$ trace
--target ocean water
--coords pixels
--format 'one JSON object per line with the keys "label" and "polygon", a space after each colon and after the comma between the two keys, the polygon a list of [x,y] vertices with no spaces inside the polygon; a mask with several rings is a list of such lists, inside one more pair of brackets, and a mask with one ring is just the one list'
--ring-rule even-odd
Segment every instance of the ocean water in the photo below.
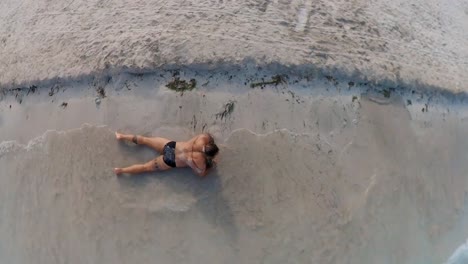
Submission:
{"label": "ocean water", "polygon": [[[398,95],[391,103],[381,104],[364,96],[359,99],[358,122],[342,122],[354,114],[343,110],[342,102],[329,98],[318,104],[310,104],[311,127],[300,132],[283,129],[274,129],[262,133],[240,128],[227,133],[214,133],[221,148],[220,160],[216,170],[205,179],[198,178],[185,169],[130,177],[115,177],[111,168],[147,161],[158,154],[143,147],[116,141],[110,127],[89,125],[66,131],[49,131],[25,144],[10,140],[0,143],[0,201],[0,256],[9,263],[168,263],[259,263],[444,263],[459,242],[464,240],[468,231],[466,190],[468,185],[465,175],[468,165],[466,151],[468,143],[464,136],[468,130],[467,125],[457,117],[433,117],[430,123],[414,120]],[[192,132],[168,126],[161,132],[156,122],[151,128],[154,134],[159,132],[186,139]],[[461,249],[449,260],[461,258]],[[194,100],[195,95],[184,95],[186,100]],[[233,112],[232,120],[236,119],[241,112]]]}

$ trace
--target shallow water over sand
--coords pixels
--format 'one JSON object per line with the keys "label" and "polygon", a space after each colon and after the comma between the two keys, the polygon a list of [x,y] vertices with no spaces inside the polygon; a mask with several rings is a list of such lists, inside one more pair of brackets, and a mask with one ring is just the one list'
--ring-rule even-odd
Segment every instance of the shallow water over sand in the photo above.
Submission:
{"label": "shallow water over sand", "polygon": [[[315,127],[308,132],[296,133],[283,129],[257,134],[245,129],[236,130],[218,140],[221,144],[221,160],[216,171],[205,179],[200,179],[183,169],[157,174],[117,178],[112,172],[112,167],[127,165],[152,159],[156,153],[143,147],[117,142],[109,128],[86,125],[82,128],[61,132],[50,131],[26,145],[11,141],[1,143],[0,166],[2,170],[0,181],[0,247],[2,259],[11,263],[129,263],[177,262],[242,263],[263,262],[272,263],[436,263],[442,263],[465,237],[468,231],[466,191],[468,184],[465,174],[468,168],[466,152],[468,141],[463,137],[468,131],[467,125],[456,118],[445,120],[436,118],[426,127],[411,119],[410,113],[397,99],[390,104],[378,104],[363,97],[359,103],[359,123],[345,125],[341,122],[322,121],[322,128]],[[311,116],[322,117],[331,106],[324,103],[311,111]],[[182,138],[190,136],[190,132],[181,132],[176,128],[165,127],[165,133]],[[340,120],[346,112],[335,113]]]}

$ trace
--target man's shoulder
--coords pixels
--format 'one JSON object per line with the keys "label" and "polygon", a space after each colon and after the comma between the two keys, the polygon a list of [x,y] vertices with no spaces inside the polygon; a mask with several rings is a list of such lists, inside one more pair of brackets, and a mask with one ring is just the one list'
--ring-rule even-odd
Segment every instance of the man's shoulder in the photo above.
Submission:
{"label": "man's shoulder", "polygon": [[192,155],[192,159],[198,164],[205,164],[206,157],[205,157],[204,153],[200,152],[193,152]]}
{"label": "man's shoulder", "polygon": [[211,134],[207,133],[202,133],[201,135],[200,133],[200,137],[201,137],[208,142],[210,142],[214,140]]}

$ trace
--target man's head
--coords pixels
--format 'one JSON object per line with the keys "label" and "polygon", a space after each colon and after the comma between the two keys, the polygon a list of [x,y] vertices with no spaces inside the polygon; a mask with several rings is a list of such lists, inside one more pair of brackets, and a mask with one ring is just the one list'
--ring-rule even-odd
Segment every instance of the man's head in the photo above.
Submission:
{"label": "man's head", "polygon": [[216,156],[216,155],[219,151],[219,149],[215,143],[214,142],[210,142],[204,146],[204,152],[207,156],[212,157]]}

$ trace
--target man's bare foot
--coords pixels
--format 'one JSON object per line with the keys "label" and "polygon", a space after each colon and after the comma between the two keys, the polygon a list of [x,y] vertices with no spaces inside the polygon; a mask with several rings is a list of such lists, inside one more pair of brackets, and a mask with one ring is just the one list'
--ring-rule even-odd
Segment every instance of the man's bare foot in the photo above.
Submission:
{"label": "man's bare foot", "polygon": [[122,169],[120,168],[114,168],[114,172],[117,176],[118,175],[122,174]]}
{"label": "man's bare foot", "polygon": [[116,139],[117,139],[119,140],[123,138],[123,135],[117,132],[115,132]]}

